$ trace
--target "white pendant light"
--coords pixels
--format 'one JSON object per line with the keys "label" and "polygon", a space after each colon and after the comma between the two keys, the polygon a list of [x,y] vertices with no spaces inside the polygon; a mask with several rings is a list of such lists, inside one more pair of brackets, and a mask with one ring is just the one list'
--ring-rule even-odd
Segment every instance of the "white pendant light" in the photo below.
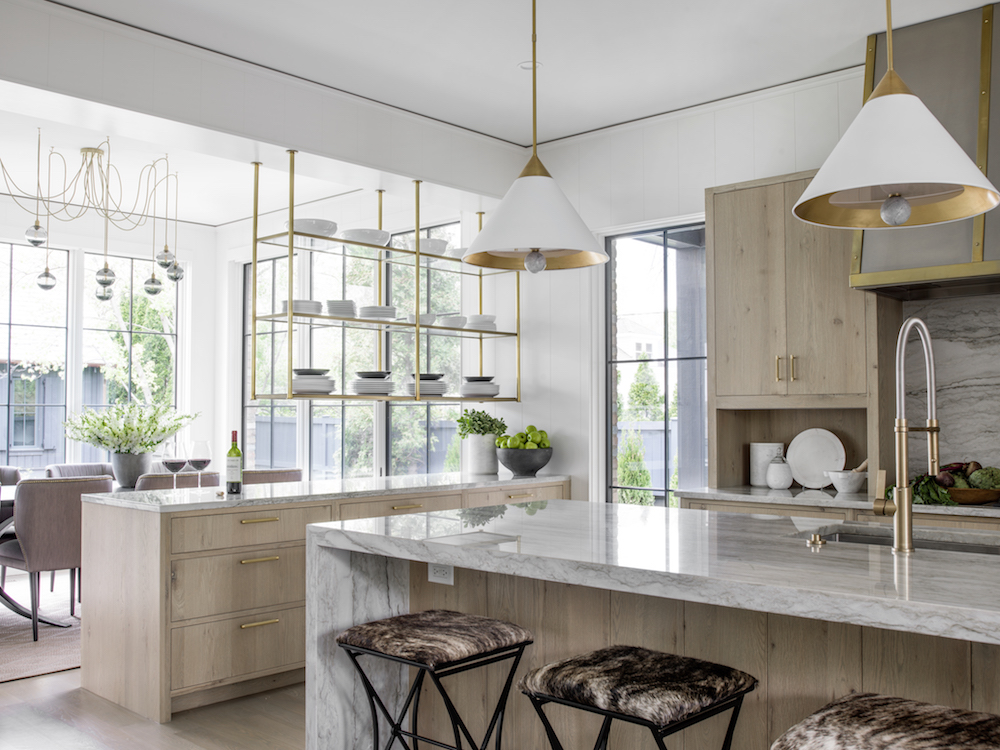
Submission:
{"label": "white pendant light", "polygon": [[537,78],[535,16],[536,2],[532,0],[532,109],[533,147],[531,159],[508,191],[489,221],[462,256],[463,262],[478,266],[518,270],[526,268],[533,273],[546,269],[552,270],[583,267],[605,263],[609,259],[581,218],[539,159],[537,153]]}
{"label": "white pendant light", "polygon": [[1000,194],[962,148],[894,71],[892,53],[891,0],[887,0],[887,50],[888,70],[842,138],[793,208],[793,213],[804,222],[825,226],[865,229],[885,229],[901,226],[908,227],[957,221],[984,213],[1000,204]]}

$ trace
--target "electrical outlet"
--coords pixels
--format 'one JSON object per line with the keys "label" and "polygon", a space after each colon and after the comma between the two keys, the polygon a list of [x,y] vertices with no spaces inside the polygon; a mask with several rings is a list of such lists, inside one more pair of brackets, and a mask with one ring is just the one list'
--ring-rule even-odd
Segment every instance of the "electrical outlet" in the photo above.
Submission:
{"label": "electrical outlet", "polygon": [[454,567],[450,565],[434,563],[428,563],[428,581],[446,585],[454,585]]}

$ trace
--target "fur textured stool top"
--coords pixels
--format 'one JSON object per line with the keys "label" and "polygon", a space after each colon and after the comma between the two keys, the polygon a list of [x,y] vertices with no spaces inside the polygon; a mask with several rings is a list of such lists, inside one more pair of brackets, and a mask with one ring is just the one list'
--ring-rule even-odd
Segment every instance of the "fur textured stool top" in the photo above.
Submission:
{"label": "fur textured stool top", "polygon": [[857,748],[868,750],[951,750],[956,747],[965,750],[997,750],[1000,746],[1000,717],[992,714],[962,710],[895,697],[866,693],[849,695],[827,705],[791,728],[771,746],[771,750],[847,750]]}
{"label": "fur textured stool top", "polygon": [[351,627],[337,638],[338,643],[365,649],[432,668],[531,641],[533,637],[530,631],[511,623],[486,617],[443,610],[430,610],[422,612],[397,616]]}
{"label": "fur textured stool top", "polygon": [[683,720],[733,696],[754,689],[757,679],[737,669],[696,659],[629,646],[614,646],[546,665],[524,676],[518,687],[529,695],[554,697],[574,703],[637,718],[662,727]]}

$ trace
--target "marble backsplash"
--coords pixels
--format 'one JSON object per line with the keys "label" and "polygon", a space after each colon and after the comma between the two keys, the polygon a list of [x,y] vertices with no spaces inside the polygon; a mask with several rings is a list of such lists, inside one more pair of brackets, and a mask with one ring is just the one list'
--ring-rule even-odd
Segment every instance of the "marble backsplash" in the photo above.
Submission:
{"label": "marble backsplash", "polygon": [[[937,392],[937,412],[940,425],[940,457],[942,463],[976,460],[985,466],[1000,466],[1000,295],[907,302],[903,306],[904,318],[913,316],[923,319],[930,331],[936,364]],[[926,384],[922,351],[916,333],[911,333],[906,358],[906,415],[912,425],[922,425],[927,417]],[[910,437],[910,476],[926,472],[926,438],[916,433]]]}

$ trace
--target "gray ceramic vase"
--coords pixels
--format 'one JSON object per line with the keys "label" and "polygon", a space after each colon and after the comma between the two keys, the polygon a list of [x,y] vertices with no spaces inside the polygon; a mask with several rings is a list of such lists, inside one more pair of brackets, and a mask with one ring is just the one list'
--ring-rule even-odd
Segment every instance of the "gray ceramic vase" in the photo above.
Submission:
{"label": "gray ceramic vase", "polygon": [[152,464],[152,454],[136,454],[114,453],[110,457],[117,484],[123,488],[134,488],[137,480],[141,475],[150,472]]}

